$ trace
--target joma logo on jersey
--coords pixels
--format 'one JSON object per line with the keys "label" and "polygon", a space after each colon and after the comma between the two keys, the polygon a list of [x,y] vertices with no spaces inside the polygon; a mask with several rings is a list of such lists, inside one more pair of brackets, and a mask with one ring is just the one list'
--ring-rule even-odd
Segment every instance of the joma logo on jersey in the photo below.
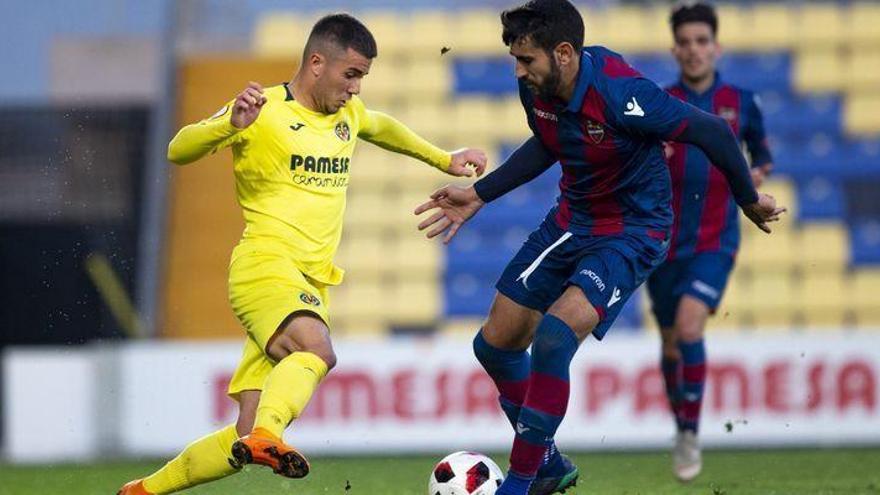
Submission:
{"label": "joma logo on jersey", "polygon": [[290,170],[295,171],[301,167],[303,171],[308,172],[326,174],[348,173],[349,169],[350,158],[346,157],[337,157],[333,158],[295,155],[291,155]]}

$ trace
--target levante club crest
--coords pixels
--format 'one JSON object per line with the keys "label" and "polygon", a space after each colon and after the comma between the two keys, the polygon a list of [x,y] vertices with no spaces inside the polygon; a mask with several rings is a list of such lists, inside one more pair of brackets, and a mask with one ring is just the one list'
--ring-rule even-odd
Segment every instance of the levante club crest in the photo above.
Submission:
{"label": "levante club crest", "polygon": [[586,124],[586,128],[588,136],[590,137],[595,144],[601,143],[604,138],[605,134],[604,127],[600,124],[594,121],[588,120]]}
{"label": "levante club crest", "polygon": [[339,122],[335,127],[335,133],[337,137],[346,142],[350,141],[350,128],[346,122]]}

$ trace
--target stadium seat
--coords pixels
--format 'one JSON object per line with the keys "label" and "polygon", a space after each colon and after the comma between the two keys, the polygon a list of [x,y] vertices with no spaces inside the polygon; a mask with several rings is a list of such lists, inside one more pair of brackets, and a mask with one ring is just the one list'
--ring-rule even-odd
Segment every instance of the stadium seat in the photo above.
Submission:
{"label": "stadium seat", "polygon": [[797,306],[800,319],[803,324],[811,328],[821,327],[840,328],[845,322],[848,312],[847,306],[851,300],[849,291],[841,272],[826,274],[807,271],[796,285],[796,289],[793,294],[793,304]]}
{"label": "stadium seat", "polygon": [[851,297],[857,323],[860,326],[870,325],[876,329],[880,329],[880,269],[874,268],[858,268],[853,273],[851,279],[852,282],[851,289],[848,293]]}
{"label": "stadium seat", "polygon": [[789,272],[795,265],[795,259],[791,256],[794,246],[794,237],[789,229],[776,229],[772,235],[765,235],[754,227],[746,226],[745,230],[750,231],[755,230],[756,234],[743,237],[738,257],[738,261],[743,267],[747,267],[755,273],[761,273],[772,272],[776,273]]}
{"label": "stadium seat", "polygon": [[442,334],[462,338],[473,338],[478,330],[482,327],[483,321],[482,317],[475,317],[471,318],[455,318],[447,319],[438,325],[438,332]]}
{"label": "stadium seat", "polygon": [[852,4],[850,8],[849,22],[846,30],[849,45],[856,49],[867,48],[876,49],[880,41],[880,30],[877,29],[880,24],[880,5],[875,2],[865,1],[860,1]]}
{"label": "stadium seat", "polygon": [[405,33],[405,38],[409,57],[432,61],[439,60],[441,53],[441,48],[451,46],[450,37],[456,30],[454,16],[448,12],[440,10],[416,10],[411,13],[402,28]]}
{"label": "stadium seat", "polygon": [[797,181],[797,191],[798,205],[797,220],[801,222],[838,220],[844,217],[846,211],[846,207],[843,187],[839,180],[822,175],[817,175],[810,177],[805,177]]}
{"label": "stadium seat", "polygon": [[430,280],[428,281],[413,281],[399,282],[392,285],[390,291],[383,299],[373,302],[373,304],[381,305],[388,304],[389,324],[396,326],[429,326],[435,324],[439,319],[441,308],[441,299],[440,288],[436,281]]}
{"label": "stadium seat", "polygon": [[[787,49],[791,47],[796,37],[797,29],[794,16],[791,8],[783,4],[762,3],[752,6],[747,16],[750,29],[749,44],[751,50],[758,52],[780,50]],[[726,19],[721,17],[721,26],[725,26]]]}
{"label": "stadium seat", "polygon": [[353,234],[346,232],[343,237],[336,256],[335,263],[346,271],[346,279],[354,279],[358,281],[377,280],[383,275],[385,270],[386,249],[387,240],[380,234]]}
{"label": "stadium seat", "polygon": [[844,76],[846,83],[846,89],[854,92],[863,91],[876,93],[880,85],[880,39],[872,50],[864,49],[859,49],[855,50],[845,59]]}
{"label": "stadium seat", "polygon": [[382,265],[389,267],[394,278],[400,281],[425,281],[437,284],[443,261],[443,250],[439,241],[425,239],[422,234],[413,229],[410,235],[398,236],[396,240],[385,245],[385,253]]}
{"label": "stadium seat", "polygon": [[440,103],[449,94],[452,87],[452,77],[450,63],[431,56],[428,61],[413,61],[403,66],[398,74],[398,90],[403,98],[417,105],[421,105],[431,102]]}
{"label": "stadium seat", "polygon": [[448,271],[443,283],[444,297],[444,315],[453,317],[464,316],[474,317],[487,314],[495,292],[493,280],[489,284],[470,273],[459,273],[452,275]]}
{"label": "stadium seat", "polygon": [[452,60],[453,84],[455,94],[462,95],[484,94],[489,95],[518,94],[518,89],[514,72],[514,63],[512,58],[508,56],[496,57],[477,57],[453,56]]}
{"label": "stadium seat", "polygon": [[837,273],[842,271],[846,265],[849,257],[849,251],[848,234],[845,226],[841,223],[828,223],[824,224],[805,224],[795,234],[794,251],[798,264],[801,268],[803,273],[826,273],[830,272]]}
{"label": "stadium seat", "polygon": [[364,78],[362,85],[362,92],[360,96],[368,107],[372,109],[379,105],[386,105],[396,100],[400,95],[402,86],[401,81],[402,65],[393,58],[377,57],[374,61],[370,69],[370,73]]}
{"label": "stadium seat", "polygon": [[388,307],[382,301],[388,301],[390,295],[379,283],[362,280],[350,280],[337,287],[331,288],[330,296],[331,318],[331,325],[336,321],[349,333],[359,333],[386,328],[386,317],[388,313]]}
{"label": "stadium seat", "polygon": [[252,41],[252,49],[257,56],[270,57],[288,57],[293,56],[300,57],[310,30],[313,20],[299,15],[287,12],[268,12],[260,16],[255,25]]}
{"label": "stadium seat", "polygon": [[765,53],[729,53],[719,60],[719,70],[728,81],[755,91],[774,90],[784,91],[789,89],[791,85],[792,69],[793,63],[791,55],[785,52],[769,52]]}
{"label": "stadium seat", "polygon": [[859,220],[850,226],[851,252],[851,259],[853,264],[857,266],[862,265],[876,265],[880,264],[880,221],[874,219],[869,220]]}
{"label": "stadium seat", "polygon": [[[601,23],[601,39],[596,39],[595,44],[607,46],[624,54],[634,52],[654,50],[658,48],[657,44],[652,42],[652,37],[659,33],[650,33],[648,28],[649,20],[644,9],[633,6],[616,6],[607,8],[604,12],[596,12],[592,14],[597,19],[594,28]],[[670,46],[668,41],[660,46]]]}
{"label": "stadium seat", "polygon": [[721,20],[718,37],[721,44],[728,50],[741,50],[749,48],[751,44],[751,37],[753,33],[747,13],[740,7],[733,3],[722,3],[716,6],[718,16]]}
{"label": "stadium seat", "polygon": [[842,9],[839,5],[832,3],[806,3],[800,6],[795,16],[796,30],[797,34],[794,38],[794,42],[803,49],[837,46],[845,39],[846,35],[845,17]]}
{"label": "stadium seat", "polygon": [[838,91],[847,83],[844,76],[845,64],[840,52],[833,46],[803,48],[797,51],[794,57],[792,80],[794,89],[802,93]]}
{"label": "stadium seat", "polygon": [[880,92],[874,91],[875,92],[853,93],[848,94],[845,101],[844,111],[844,115],[846,130],[852,134],[866,136],[876,136],[880,131]]}
{"label": "stadium seat", "polygon": [[507,50],[501,41],[501,33],[502,27],[499,19],[498,12],[490,10],[467,10],[459,14],[453,30],[449,34],[450,39],[449,44],[452,49],[451,55],[484,55],[503,56],[507,55]]}
{"label": "stadium seat", "polygon": [[410,49],[404,28],[407,19],[390,11],[368,11],[359,18],[368,28],[374,36],[377,42],[378,55],[389,59],[393,59],[397,57],[405,57]]}
{"label": "stadium seat", "polygon": [[444,125],[453,127],[455,137],[463,140],[467,139],[482,142],[489,142],[493,136],[492,128],[496,118],[492,101],[487,98],[475,97],[459,98],[455,100],[451,109],[451,115],[447,115]]}

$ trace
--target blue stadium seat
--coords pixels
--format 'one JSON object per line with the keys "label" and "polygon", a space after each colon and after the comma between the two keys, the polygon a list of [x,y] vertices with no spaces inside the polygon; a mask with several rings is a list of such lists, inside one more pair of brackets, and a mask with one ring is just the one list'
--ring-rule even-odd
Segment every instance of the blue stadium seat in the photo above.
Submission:
{"label": "blue stadium seat", "polygon": [[862,220],[850,225],[850,231],[851,259],[854,265],[880,264],[880,221],[874,219],[870,220]]}
{"label": "blue stadium seat", "polygon": [[723,56],[720,60],[719,69],[725,80],[737,85],[756,91],[761,91],[774,89],[782,91],[791,87],[791,72],[792,64],[790,55],[786,53],[770,53],[764,54],[742,53],[734,53]]}
{"label": "blue stadium seat", "polygon": [[811,177],[817,175],[824,175],[831,178],[857,178],[877,175],[880,159],[880,140],[850,140],[833,135],[818,133],[805,140],[789,140],[777,143],[773,151],[778,172],[797,178]]}
{"label": "blue stadium seat", "polygon": [[787,92],[771,91],[760,92],[761,105],[765,121],[765,128],[768,133],[781,136],[787,139],[795,139],[802,138],[819,133],[824,133],[837,136],[842,128],[842,103],[839,96],[798,96]]}
{"label": "blue stadium seat", "polygon": [[829,177],[817,175],[810,177],[803,177],[797,180],[798,216],[797,220],[801,222],[838,220],[845,217],[846,209],[845,193],[840,181]]}
{"label": "blue stadium seat", "polygon": [[512,59],[492,57],[490,58],[457,58],[453,63],[453,70],[454,92],[461,95],[480,94],[500,95],[514,93],[518,91],[513,69]]}
{"label": "blue stadium seat", "polygon": [[678,68],[677,64],[673,58],[667,54],[660,55],[656,54],[640,54],[626,57],[627,61],[637,70],[650,79],[662,87],[670,85],[676,82],[678,78]]}
{"label": "blue stadium seat", "polygon": [[495,292],[494,284],[495,280],[487,280],[468,273],[461,273],[453,274],[447,273],[443,280],[444,294],[444,316],[482,316],[487,315]]}

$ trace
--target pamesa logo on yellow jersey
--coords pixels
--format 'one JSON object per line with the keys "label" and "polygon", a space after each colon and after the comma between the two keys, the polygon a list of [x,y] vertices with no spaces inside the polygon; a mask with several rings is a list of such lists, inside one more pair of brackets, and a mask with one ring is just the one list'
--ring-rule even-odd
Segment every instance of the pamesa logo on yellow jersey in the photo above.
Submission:
{"label": "pamesa logo on yellow jersey", "polygon": [[[320,157],[295,154],[291,155],[290,168],[293,174],[292,178],[295,184],[318,187],[342,187],[347,186],[350,161],[350,157]],[[337,175],[334,177],[327,177],[327,175]]]}

